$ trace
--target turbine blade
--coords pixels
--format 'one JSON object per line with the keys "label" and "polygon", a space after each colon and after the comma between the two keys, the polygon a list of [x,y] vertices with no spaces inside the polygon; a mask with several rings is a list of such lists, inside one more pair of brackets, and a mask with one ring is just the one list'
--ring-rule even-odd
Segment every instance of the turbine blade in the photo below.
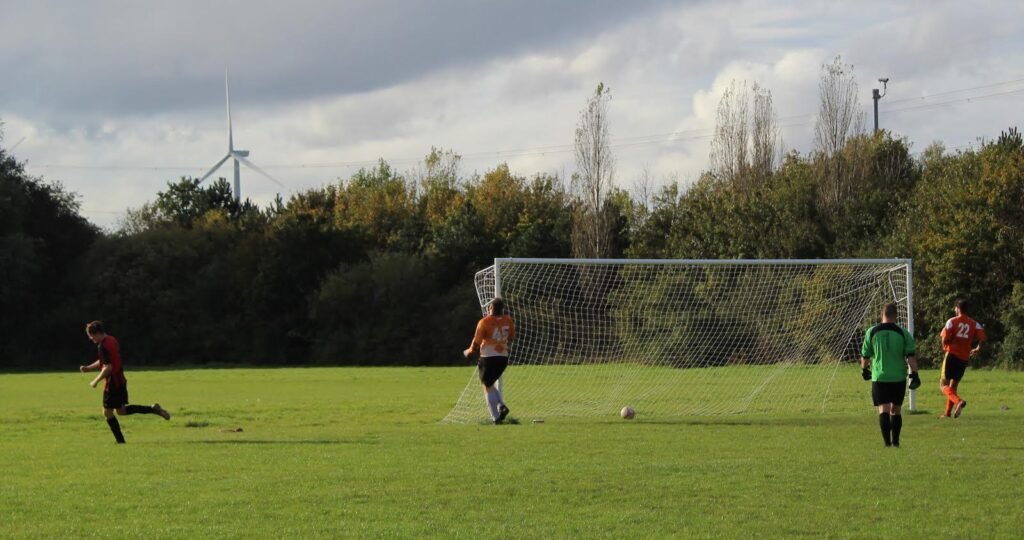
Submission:
{"label": "turbine blade", "polygon": [[207,172],[200,178],[199,182],[200,184],[212,174],[230,158],[233,156],[230,153],[226,155],[219,161]]}
{"label": "turbine blade", "polygon": [[248,167],[254,170],[260,174],[286,190],[290,192],[291,191],[289,188],[272,176],[258,167],[250,161],[244,157],[235,154],[233,158],[244,164]]}
{"label": "turbine blade", "polygon": [[226,102],[227,118],[229,133],[229,153],[233,151],[233,133],[231,117],[230,99],[228,77],[228,73],[225,69],[225,84]]}

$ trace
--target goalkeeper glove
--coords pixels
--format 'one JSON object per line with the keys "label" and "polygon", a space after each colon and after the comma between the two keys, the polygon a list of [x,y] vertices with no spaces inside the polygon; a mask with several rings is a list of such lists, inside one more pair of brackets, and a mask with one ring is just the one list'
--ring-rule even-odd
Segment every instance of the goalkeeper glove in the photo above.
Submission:
{"label": "goalkeeper glove", "polygon": [[865,367],[866,368],[862,368],[862,378],[866,381],[871,379],[871,371],[870,369]]}
{"label": "goalkeeper glove", "polygon": [[919,376],[916,371],[910,374],[910,380],[909,389],[914,390],[921,386],[921,381]]}

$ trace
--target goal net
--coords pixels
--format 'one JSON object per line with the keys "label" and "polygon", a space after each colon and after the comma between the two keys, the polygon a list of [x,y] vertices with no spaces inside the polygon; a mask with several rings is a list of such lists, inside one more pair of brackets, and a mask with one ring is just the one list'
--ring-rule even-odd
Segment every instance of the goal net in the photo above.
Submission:
{"label": "goal net", "polygon": [[[877,321],[883,304],[894,301],[899,307],[899,323],[913,332],[911,260],[901,259],[871,260],[674,260],[496,259],[494,265],[477,273],[474,285],[483,311],[494,296],[502,296],[518,330],[511,347],[509,367],[499,384],[513,416],[523,421],[553,417],[595,417],[616,415],[623,406],[630,405],[643,417],[749,413],[826,411],[838,367],[856,362],[865,330]],[[489,418],[475,371],[444,423],[476,423]]]}

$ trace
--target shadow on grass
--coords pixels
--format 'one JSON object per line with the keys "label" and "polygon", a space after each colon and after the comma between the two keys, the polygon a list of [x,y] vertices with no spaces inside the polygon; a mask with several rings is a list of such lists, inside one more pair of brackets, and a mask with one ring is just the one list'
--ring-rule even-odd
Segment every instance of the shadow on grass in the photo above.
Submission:
{"label": "shadow on grass", "polygon": [[[417,363],[404,364],[400,363],[337,363],[315,364],[259,364],[218,362],[200,363],[163,364],[165,365],[132,363],[128,368],[128,372],[164,372],[210,370],[287,370],[350,368],[357,369],[375,369],[382,368],[405,369],[458,368],[465,367],[465,363],[455,362],[449,363],[445,362],[436,364],[426,363],[421,364]],[[63,365],[45,366],[33,365],[31,366],[0,366],[0,375],[61,374],[79,375],[77,366],[67,367]]]}
{"label": "shadow on grass", "polygon": [[308,445],[349,445],[353,444],[370,445],[375,445],[379,442],[375,439],[291,439],[273,440],[251,439],[225,439],[223,440],[206,440],[186,441],[187,444],[236,445],[287,445],[291,444]]}
{"label": "shadow on grass", "polygon": [[[512,417],[507,417],[500,425],[520,425],[520,421],[516,418]],[[478,421],[478,425],[496,425],[494,421],[489,419],[488,419]]]}
{"label": "shadow on grass", "polygon": [[[676,418],[662,417],[631,420],[621,420],[622,424],[634,423],[652,425],[718,426],[816,426],[849,420],[854,415],[844,415],[842,416],[818,416],[796,417],[731,418],[721,417],[680,417]],[[606,423],[617,423],[611,420]]]}
{"label": "shadow on grass", "polygon": [[[653,419],[624,420],[622,423],[632,423],[652,425],[676,425],[699,426],[753,426],[776,425],[807,425],[815,422],[802,421],[797,419],[769,419],[759,420],[723,419],[701,418],[655,418]],[[609,423],[615,423],[615,421],[609,421]]]}
{"label": "shadow on grass", "polygon": [[[819,426],[836,422],[845,422],[858,415],[851,414],[839,416],[822,416],[760,417],[756,418],[750,417],[668,417],[664,416],[639,418],[630,420],[560,417],[540,418],[524,421],[514,418],[507,419],[503,425],[540,425],[551,424],[556,426],[571,425],[583,426],[588,425],[612,425],[617,424],[625,426],[632,425],[665,426],[768,426]],[[468,423],[467,425],[494,425],[491,420],[486,419]],[[867,415],[872,417],[872,412]]]}

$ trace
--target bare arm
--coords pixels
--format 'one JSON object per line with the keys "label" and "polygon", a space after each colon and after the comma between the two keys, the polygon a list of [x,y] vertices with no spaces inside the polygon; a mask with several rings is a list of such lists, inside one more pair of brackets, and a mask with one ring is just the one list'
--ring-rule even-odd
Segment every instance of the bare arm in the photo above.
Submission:
{"label": "bare arm", "polygon": [[109,377],[111,369],[109,364],[105,364],[101,369],[99,374],[90,382],[90,386],[94,388],[98,385],[100,381],[104,380]]}
{"label": "bare arm", "polygon": [[483,319],[477,325],[472,342],[468,348],[463,353],[466,358],[470,358],[474,354],[479,351],[479,348],[483,340]]}
{"label": "bare arm", "polygon": [[862,357],[860,362],[862,369],[866,369],[870,367],[871,362],[870,358]]}
{"label": "bare arm", "polygon": [[101,369],[101,363],[98,359],[91,364],[80,366],[80,372],[84,373],[92,371],[97,371]]}
{"label": "bare arm", "polygon": [[906,361],[910,369],[911,373],[914,373],[918,371],[918,367],[915,355],[911,355],[906,357]]}
{"label": "bare arm", "polygon": [[986,334],[982,326],[976,322],[973,334],[974,342],[972,343],[973,347],[970,351],[969,356],[973,357],[980,352],[983,344],[987,338]]}

